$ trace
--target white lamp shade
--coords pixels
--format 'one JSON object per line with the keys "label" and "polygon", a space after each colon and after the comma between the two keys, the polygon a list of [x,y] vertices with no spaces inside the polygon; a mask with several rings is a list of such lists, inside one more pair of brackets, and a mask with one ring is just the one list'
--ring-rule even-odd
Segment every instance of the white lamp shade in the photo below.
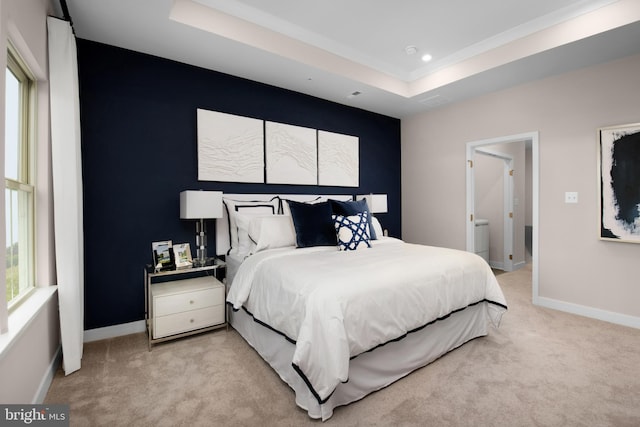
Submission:
{"label": "white lamp shade", "polygon": [[359,200],[365,199],[369,208],[372,213],[387,213],[388,210],[387,205],[387,194],[370,194],[368,195],[360,195],[356,196],[356,199]]}
{"label": "white lamp shade", "polygon": [[223,212],[222,192],[218,191],[184,191],[180,193],[180,219],[199,219],[222,218]]}

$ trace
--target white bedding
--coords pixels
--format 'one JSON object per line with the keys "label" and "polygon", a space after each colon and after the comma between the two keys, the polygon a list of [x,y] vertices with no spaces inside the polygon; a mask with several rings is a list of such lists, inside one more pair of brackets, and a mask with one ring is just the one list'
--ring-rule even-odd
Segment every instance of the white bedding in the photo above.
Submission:
{"label": "white bedding", "polygon": [[349,380],[349,360],[357,355],[404,336],[452,313],[486,300],[487,314],[494,326],[498,326],[507,304],[495,277],[484,260],[475,254],[456,250],[409,244],[396,239],[386,238],[372,242],[372,248],[348,252],[338,251],[335,247],[281,248],[260,252],[247,258],[238,269],[226,300],[237,310],[243,307],[257,320],[284,335],[296,345],[292,363],[321,404],[328,399],[339,383]]}
{"label": "white bedding", "polygon": [[247,256],[230,253],[225,256],[225,261],[226,267],[225,278],[227,285],[232,283],[236,273],[242,263]]}

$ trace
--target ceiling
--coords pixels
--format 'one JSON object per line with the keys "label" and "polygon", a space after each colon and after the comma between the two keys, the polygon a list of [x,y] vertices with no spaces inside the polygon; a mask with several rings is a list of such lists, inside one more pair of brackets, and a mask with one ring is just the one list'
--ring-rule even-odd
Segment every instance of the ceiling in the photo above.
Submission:
{"label": "ceiling", "polygon": [[[640,53],[640,0],[401,0],[393,2],[386,0],[155,0],[66,0],[77,37],[108,44],[238,76],[387,115],[400,118],[500,89],[586,66]],[[426,63],[420,58],[427,53],[433,57]],[[412,46],[415,53],[407,54],[407,48]]]}

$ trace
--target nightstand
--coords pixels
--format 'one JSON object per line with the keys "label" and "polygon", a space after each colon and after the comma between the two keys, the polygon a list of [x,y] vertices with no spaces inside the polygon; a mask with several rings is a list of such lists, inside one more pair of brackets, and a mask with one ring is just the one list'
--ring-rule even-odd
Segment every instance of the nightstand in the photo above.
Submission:
{"label": "nightstand", "polygon": [[148,337],[148,348],[150,352],[152,344],[213,330],[227,326],[226,296],[225,285],[215,277],[219,269],[223,269],[226,265],[218,259],[215,264],[209,266],[151,273],[145,267],[144,275],[145,297],[145,319]]}

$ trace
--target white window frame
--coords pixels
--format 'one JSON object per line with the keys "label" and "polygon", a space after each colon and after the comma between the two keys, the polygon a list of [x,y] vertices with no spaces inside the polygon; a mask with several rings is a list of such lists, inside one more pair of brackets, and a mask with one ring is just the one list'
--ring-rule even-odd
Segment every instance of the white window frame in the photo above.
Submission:
{"label": "white window frame", "polygon": [[[19,259],[27,262],[20,262],[19,276],[21,281],[27,282],[20,285],[23,290],[15,297],[6,303],[9,314],[28,298],[36,288],[35,283],[35,173],[36,106],[37,90],[35,77],[10,41],[7,44],[7,68],[17,77],[21,84],[20,138],[18,174],[17,180],[5,178],[5,202],[10,203],[6,199],[7,190],[18,192],[18,240],[29,244],[19,247]],[[11,241],[10,236],[6,236],[7,244]],[[6,222],[10,219],[5,217],[5,229]]]}

